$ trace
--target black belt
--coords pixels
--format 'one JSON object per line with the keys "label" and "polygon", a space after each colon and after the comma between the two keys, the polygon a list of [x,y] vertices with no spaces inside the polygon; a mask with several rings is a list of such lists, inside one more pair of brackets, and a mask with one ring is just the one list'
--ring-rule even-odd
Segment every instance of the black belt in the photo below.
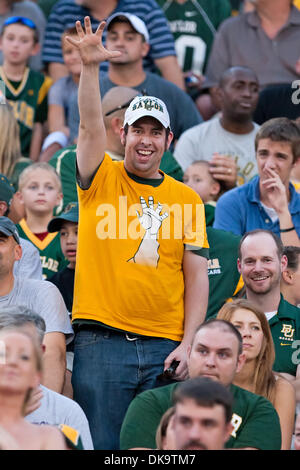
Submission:
{"label": "black belt", "polygon": [[75,331],[75,333],[82,330],[94,330],[113,333],[119,335],[125,335],[126,339],[129,341],[134,341],[138,339],[151,339],[154,337],[148,336],[140,335],[133,333],[116,329],[110,328],[100,324],[84,323],[75,324],[77,323],[73,324],[73,328]]}

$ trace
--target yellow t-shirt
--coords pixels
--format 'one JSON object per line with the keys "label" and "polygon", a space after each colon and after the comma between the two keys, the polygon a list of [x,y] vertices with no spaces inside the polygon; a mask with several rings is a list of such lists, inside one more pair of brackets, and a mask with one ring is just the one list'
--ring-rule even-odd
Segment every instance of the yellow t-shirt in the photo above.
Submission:
{"label": "yellow t-shirt", "polygon": [[295,6],[299,9],[300,9],[300,0],[294,0],[294,2],[293,2]]}
{"label": "yellow t-shirt", "polygon": [[78,186],[79,208],[79,227],[73,309],[73,320],[80,319],[95,320],[115,328],[142,335],[168,338],[178,341],[182,340],[184,317],[184,282],[182,264],[185,244],[200,249],[209,247],[206,234],[204,206],[199,196],[187,186],[166,175],[160,185],[156,187],[133,180],[127,173],[122,162],[114,162],[107,154],[97,172],[89,189],[83,190]]}

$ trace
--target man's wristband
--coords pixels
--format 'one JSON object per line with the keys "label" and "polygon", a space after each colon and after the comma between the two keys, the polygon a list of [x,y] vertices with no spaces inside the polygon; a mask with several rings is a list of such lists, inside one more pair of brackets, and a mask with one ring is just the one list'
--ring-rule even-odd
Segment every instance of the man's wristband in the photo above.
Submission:
{"label": "man's wristband", "polygon": [[285,229],[281,229],[279,230],[281,234],[282,233],[289,232],[295,230],[295,226],[292,226],[292,227]]}

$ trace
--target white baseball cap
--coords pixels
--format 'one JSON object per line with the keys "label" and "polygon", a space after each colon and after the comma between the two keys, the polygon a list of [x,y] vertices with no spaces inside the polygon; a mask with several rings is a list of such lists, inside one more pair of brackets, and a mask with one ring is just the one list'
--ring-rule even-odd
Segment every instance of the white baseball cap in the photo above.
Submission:
{"label": "white baseball cap", "polygon": [[137,96],[132,100],[127,109],[125,113],[124,122],[123,126],[127,125],[125,124],[131,125],[139,119],[146,116],[149,116],[157,120],[166,128],[170,128],[170,118],[165,103],[157,97],[149,96]]}
{"label": "white baseball cap", "polygon": [[134,30],[143,35],[146,42],[149,43],[149,33],[147,28],[144,22],[137,16],[136,15],[125,12],[117,12],[112,15],[106,20],[106,25],[107,29],[108,29],[111,22],[115,19],[119,17],[121,18],[124,17],[129,21]]}

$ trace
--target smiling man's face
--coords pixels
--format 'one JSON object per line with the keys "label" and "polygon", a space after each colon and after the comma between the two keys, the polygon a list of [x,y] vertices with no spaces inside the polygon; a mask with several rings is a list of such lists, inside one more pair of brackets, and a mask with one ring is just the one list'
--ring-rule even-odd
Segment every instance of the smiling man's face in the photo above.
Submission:
{"label": "smiling man's face", "polygon": [[159,174],[158,171],[163,153],[168,149],[172,139],[172,133],[167,135],[166,130],[159,121],[151,117],[142,117],[133,124],[129,126],[127,134],[125,132],[124,127],[121,131],[121,140],[125,148],[125,153],[124,164],[127,170],[128,171],[138,176],[146,178],[158,178]]}
{"label": "smiling man's face", "polygon": [[286,257],[280,258],[276,244],[272,236],[267,233],[260,233],[256,234],[250,235],[243,241],[240,251],[241,255],[238,261],[238,268],[240,273],[242,274],[245,285],[248,290],[258,295],[264,295],[278,289],[280,285],[281,273],[286,265]]}

